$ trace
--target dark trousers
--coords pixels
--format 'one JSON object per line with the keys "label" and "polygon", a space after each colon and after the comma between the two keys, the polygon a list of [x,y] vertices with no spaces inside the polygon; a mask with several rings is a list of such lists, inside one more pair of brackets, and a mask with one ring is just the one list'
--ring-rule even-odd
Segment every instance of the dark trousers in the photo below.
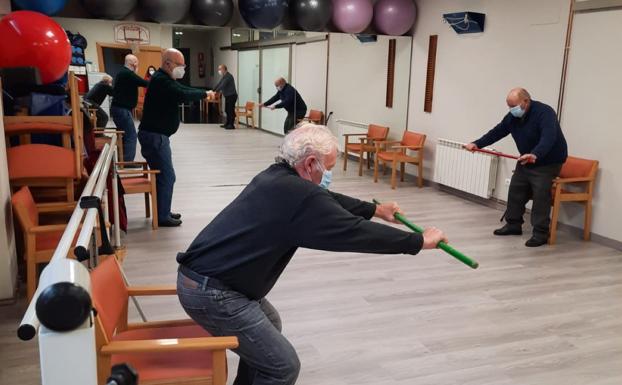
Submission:
{"label": "dark trousers", "polygon": [[176,177],[173,165],[169,138],[165,135],[150,132],[142,130],[138,132],[138,137],[141,147],[141,153],[151,169],[161,171],[156,176],[157,203],[158,215],[158,221],[165,221],[170,219],[173,190]]}
{"label": "dark trousers", "polygon": [[303,111],[298,111],[292,112],[288,112],[288,114],[285,120],[284,125],[284,134],[288,134],[289,132],[295,128],[298,120],[304,118],[306,114],[306,110],[301,110]]}
{"label": "dark trousers", "polygon": [[96,111],[97,127],[102,128],[106,128],[109,118],[108,114],[100,107],[98,106]]}
{"label": "dark trousers", "polygon": [[228,127],[233,127],[235,118],[235,108],[238,97],[237,93],[236,95],[226,96],[225,99],[225,105],[226,121],[225,126]]}
{"label": "dark trousers", "polygon": [[110,110],[112,118],[118,130],[124,131],[123,140],[124,159],[123,160],[127,162],[134,161],[136,150],[137,136],[136,129],[133,118],[132,111],[122,107],[112,106]]}
{"label": "dark trousers", "polygon": [[210,286],[210,277],[190,277],[179,271],[176,291],[182,307],[191,318],[214,336],[237,336],[240,346],[233,350],[240,358],[237,375],[233,385],[294,385],[300,370],[300,362],[293,346],[281,333],[281,320],[277,311],[266,298],[253,300],[236,291]]}
{"label": "dark trousers", "polygon": [[549,233],[551,202],[552,201],[551,190],[552,182],[559,174],[562,164],[555,164],[531,167],[527,167],[517,164],[516,169],[512,177],[509,189],[507,209],[505,219],[509,226],[520,228],[524,221],[523,218],[526,203],[533,198],[533,203],[531,213],[531,221],[533,228],[533,235],[542,238],[547,238]]}

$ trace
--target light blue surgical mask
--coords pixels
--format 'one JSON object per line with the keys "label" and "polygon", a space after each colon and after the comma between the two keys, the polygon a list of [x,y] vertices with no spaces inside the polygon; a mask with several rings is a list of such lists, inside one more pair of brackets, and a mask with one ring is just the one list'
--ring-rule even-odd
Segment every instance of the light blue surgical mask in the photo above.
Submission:
{"label": "light blue surgical mask", "polygon": [[332,170],[327,170],[323,167],[319,161],[317,162],[321,171],[323,172],[321,181],[320,181],[319,185],[321,188],[328,189],[329,186],[332,181]]}
{"label": "light blue surgical mask", "polygon": [[520,105],[518,105],[511,108],[510,107],[510,112],[514,117],[518,118],[522,118],[524,115],[526,110],[522,109]]}

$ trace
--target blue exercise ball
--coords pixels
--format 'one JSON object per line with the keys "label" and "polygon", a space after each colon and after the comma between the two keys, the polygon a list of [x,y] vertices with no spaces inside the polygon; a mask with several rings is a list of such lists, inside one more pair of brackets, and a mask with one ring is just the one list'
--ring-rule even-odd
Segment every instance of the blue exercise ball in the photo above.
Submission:
{"label": "blue exercise ball", "polygon": [[14,2],[20,9],[25,10],[35,11],[50,16],[54,15],[61,11],[65,7],[67,0],[14,0]]}
{"label": "blue exercise ball", "polygon": [[176,23],[183,19],[190,9],[191,4],[191,0],[139,0],[139,5],[144,16],[149,19],[161,23]]}
{"label": "blue exercise ball", "polygon": [[273,29],[281,24],[288,10],[288,0],[239,0],[238,4],[241,15],[245,21],[251,28],[262,29]]}
{"label": "blue exercise ball", "polygon": [[136,6],[137,0],[80,0],[81,4],[87,11],[91,15],[98,18],[120,20],[127,16]]}
{"label": "blue exercise ball", "polygon": [[294,17],[298,25],[305,31],[323,31],[330,20],[333,12],[332,0],[294,0],[293,5],[292,5]]}
{"label": "blue exercise ball", "polygon": [[192,15],[198,19],[202,24],[210,26],[224,26],[229,22],[233,14],[234,6],[232,0],[193,0],[191,10]]}

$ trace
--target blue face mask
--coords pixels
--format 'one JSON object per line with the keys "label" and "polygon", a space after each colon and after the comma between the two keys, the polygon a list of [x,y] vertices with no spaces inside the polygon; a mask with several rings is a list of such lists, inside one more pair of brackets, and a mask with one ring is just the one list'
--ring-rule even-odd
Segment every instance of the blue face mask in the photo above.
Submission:
{"label": "blue face mask", "polygon": [[522,118],[524,115],[526,110],[522,109],[520,105],[518,105],[511,108],[510,107],[510,112],[514,117],[518,118]]}
{"label": "blue face mask", "polygon": [[320,188],[328,189],[329,186],[332,181],[332,171],[328,170],[325,169],[318,160],[318,164],[323,173],[322,178],[319,184]]}

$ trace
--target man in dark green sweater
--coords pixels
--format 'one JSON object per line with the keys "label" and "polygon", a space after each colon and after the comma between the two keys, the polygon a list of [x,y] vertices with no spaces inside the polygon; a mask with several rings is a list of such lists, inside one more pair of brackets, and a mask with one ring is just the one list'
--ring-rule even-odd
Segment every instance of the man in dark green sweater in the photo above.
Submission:
{"label": "man in dark green sweater", "polygon": [[148,82],[136,74],[139,63],[138,58],[131,54],[125,56],[125,65],[117,74],[114,80],[113,97],[110,112],[117,129],[124,131],[123,141],[124,161],[129,162],[133,161],[135,157],[137,137],[133,117],[132,110],[136,107],[138,99],[138,87],[146,87]]}
{"label": "man in dark green sweater", "polygon": [[145,97],[142,120],[139,126],[138,139],[141,145],[141,153],[148,163],[150,168],[160,170],[160,174],[156,177],[157,197],[157,213],[160,226],[172,227],[181,225],[181,214],[171,213],[171,206],[174,184],[176,179],[172,159],[169,137],[175,133],[179,127],[180,123],[178,107],[180,103],[200,100],[207,97],[207,91],[185,86],[175,81],[184,77],[185,69],[185,60],[183,55],[180,51],[171,48],[164,51],[162,58],[162,64],[152,77]]}

